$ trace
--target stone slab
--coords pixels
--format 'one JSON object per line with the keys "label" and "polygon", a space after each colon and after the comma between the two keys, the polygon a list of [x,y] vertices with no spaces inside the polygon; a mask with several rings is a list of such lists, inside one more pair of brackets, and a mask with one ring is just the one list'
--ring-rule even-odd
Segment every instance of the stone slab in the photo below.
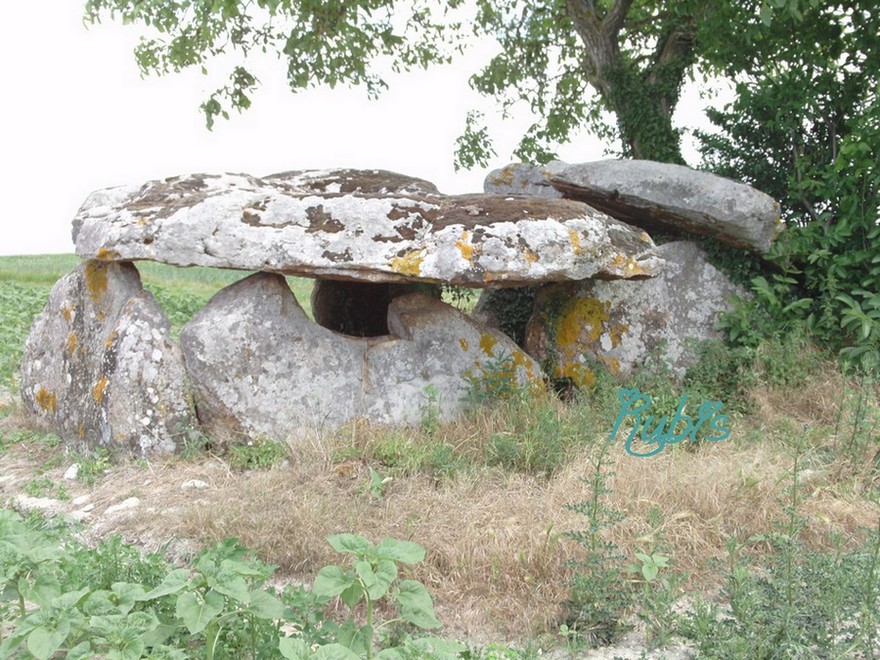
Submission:
{"label": "stone slab", "polygon": [[654,232],[665,229],[709,235],[733,246],[766,253],[783,227],[778,202],[768,195],[743,183],[679,165],[640,160],[606,160],[579,164],[553,162],[544,167],[550,184],[567,198],[582,201],[622,221]]}
{"label": "stone slab", "polygon": [[469,379],[491,371],[494,362],[505,362],[512,385],[543,387],[542,373],[536,362],[500,333],[479,326],[448,305],[426,294],[412,293],[393,299],[388,310],[389,337],[351,338],[317,325],[306,316],[281,275],[258,273],[220,291],[184,328],[180,337],[201,421],[207,433],[230,442],[259,435],[284,441],[304,429],[328,429],[361,418],[380,423],[412,423],[421,420],[427,404],[434,405],[439,418],[449,418],[460,410]]}
{"label": "stone slab", "polygon": [[[662,266],[649,235],[582,204],[568,200],[491,195],[463,195],[457,196],[303,192],[302,173],[289,177],[260,179],[246,175],[191,175],[95,192],[88,198],[73,221],[73,235],[78,255],[103,261],[150,260],[181,266],[207,266],[356,281],[448,283],[472,287],[503,287],[598,277],[608,279],[653,276]],[[411,189],[407,182],[394,189]]]}

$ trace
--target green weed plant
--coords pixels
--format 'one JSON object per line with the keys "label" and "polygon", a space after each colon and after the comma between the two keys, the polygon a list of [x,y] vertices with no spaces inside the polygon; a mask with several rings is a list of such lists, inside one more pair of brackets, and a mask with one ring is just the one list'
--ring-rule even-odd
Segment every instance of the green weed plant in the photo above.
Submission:
{"label": "green weed plant", "polygon": [[[120,659],[159,658],[189,659],[288,658],[457,658],[467,647],[443,639],[398,633],[394,647],[382,643],[391,637],[384,633],[400,622],[422,631],[439,627],[430,595],[420,582],[399,577],[398,565],[413,565],[423,560],[425,551],[418,544],[388,538],[375,545],[357,535],[345,534],[328,537],[334,548],[353,557],[349,566],[328,566],[320,571],[311,590],[289,586],[280,592],[267,586],[276,568],[260,561],[233,539],[227,539],[197,554],[186,568],[170,565],[157,553],[144,555],[115,536],[90,549],[75,541],[67,528],[39,518],[25,519],[15,512],[0,508],[0,658],[32,657],[44,660],[61,655],[73,659],[101,657]],[[350,614],[342,624],[325,618],[325,604],[337,597],[350,608]],[[398,615],[379,622],[378,605],[387,613],[386,602],[394,607]]]}
{"label": "green weed plant", "polygon": [[604,444],[592,462],[593,472],[583,482],[588,488],[588,499],[566,505],[567,509],[574,511],[585,518],[586,528],[564,532],[564,536],[583,548],[584,557],[570,564],[575,571],[571,586],[570,597],[565,606],[567,612],[562,631],[577,643],[607,645],[619,639],[631,626],[625,618],[633,603],[633,591],[627,587],[620,565],[624,558],[616,544],[604,538],[603,531],[623,520],[621,512],[608,506],[606,497],[611,492],[606,482],[612,474],[606,470],[608,463],[608,444]]}

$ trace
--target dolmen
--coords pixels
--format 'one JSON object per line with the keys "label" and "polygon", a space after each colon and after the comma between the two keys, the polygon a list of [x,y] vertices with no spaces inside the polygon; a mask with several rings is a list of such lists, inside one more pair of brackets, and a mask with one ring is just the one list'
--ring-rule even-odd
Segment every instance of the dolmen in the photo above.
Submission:
{"label": "dolmen", "polygon": [[[73,237],[82,265],[56,283],[27,340],[22,368],[22,395],[29,411],[71,445],[148,455],[179,450],[192,430],[208,433],[216,442],[240,442],[259,437],[287,440],[305,430],[331,428],[357,420],[394,424],[418,422],[428,409],[446,419],[460,411],[465,394],[486,379],[506,379],[512,388],[545,388],[543,364],[562,336],[546,337],[537,358],[496,329],[477,322],[437,298],[437,286],[450,285],[488,289],[645,281],[663,273],[664,259],[647,232],[575,199],[509,194],[443,195],[425,181],[380,170],[291,171],[261,178],[240,174],[197,174],[98,191],[89,196],[73,220]],[[142,287],[135,261],[149,260],[182,267],[206,266],[252,272],[215,295],[183,328],[178,343],[170,336],[168,320],[153,296]],[[307,317],[286,284],[286,274],[315,278],[315,322]],[[600,312],[586,332],[604,346],[602,319],[616,317],[608,310]],[[591,319],[575,315],[579,333]]]}
{"label": "dolmen", "polygon": [[[722,338],[716,326],[720,313],[731,310],[731,299],[750,295],[709,262],[709,256],[693,239],[703,236],[758,256],[766,255],[782,228],[779,204],[773,198],[745,184],[678,165],[636,160],[612,160],[570,165],[557,161],[542,167],[515,163],[489,173],[483,188],[491,194],[519,194],[584,202],[626,223],[663,238],[654,253],[666,263],[662,271],[653,278],[642,281],[596,277],[567,282],[542,284],[516,300],[516,314],[511,314],[511,301],[505,292],[485,291],[477,306],[477,314],[484,322],[505,327],[512,334],[520,337],[526,352],[544,365],[547,375],[578,387],[594,385],[601,371],[624,376],[648,364],[680,379],[697,360],[696,344],[703,340]],[[504,314],[512,317],[513,328],[498,319]]]}

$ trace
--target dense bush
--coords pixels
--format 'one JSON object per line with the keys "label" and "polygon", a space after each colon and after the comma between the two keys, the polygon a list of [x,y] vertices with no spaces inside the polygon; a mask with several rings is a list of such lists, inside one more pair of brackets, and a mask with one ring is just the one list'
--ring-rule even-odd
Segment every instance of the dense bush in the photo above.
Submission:
{"label": "dense bush", "polygon": [[[744,302],[725,323],[734,344],[754,347],[761,339],[778,337],[802,325],[821,344],[841,350],[842,358],[868,368],[876,367],[880,340],[880,166],[880,98],[876,95],[880,80],[880,15],[873,0],[848,0],[834,3],[801,3],[802,12],[781,13],[724,40],[717,53],[720,72],[750,71],[735,78],[737,98],[725,108],[710,111],[709,116],[719,131],[701,134],[704,165],[715,172],[751,183],[780,201],[785,228],[770,256],[770,263],[762,269],[752,260],[751,286],[756,298]],[[730,11],[749,11],[746,2]]]}

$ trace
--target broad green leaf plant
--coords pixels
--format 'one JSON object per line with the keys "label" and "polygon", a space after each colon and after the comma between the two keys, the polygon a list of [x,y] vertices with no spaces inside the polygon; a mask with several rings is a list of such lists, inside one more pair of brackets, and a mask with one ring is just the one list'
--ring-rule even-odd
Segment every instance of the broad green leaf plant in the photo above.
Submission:
{"label": "broad green leaf plant", "polygon": [[[408,641],[404,646],[387,648],[375,653],[376,639],[383,629],[397,622],[404,622],[425,630],[442,626],[435,614],[430,594],[420,582],[409,579],[399,579],[398,564],[415,565],[425,558],[425,549],[416,543],[387,538],[374,545],[365,537],[354,534],[337,534],[327,539],[335,551],[352,556],[348,566],[330,565],[320,570],[313,584],[312,593],[328,602],[336,597],[351,609],[351,616],[342,624],[327,623],[338,641],[312,650],[304,641],[294,638],[282,638],[279,647],[284,657],[294,660],[313,658],[340,660],[376,659],[391,660],[413,657],[457,658],[465,646],[430,636]],[[383,600],[390,601],[397,609],[397,617],[376,623],[376,604]],[[363,619],[361,623],[354,617],[355,609],[363,605]]]}

